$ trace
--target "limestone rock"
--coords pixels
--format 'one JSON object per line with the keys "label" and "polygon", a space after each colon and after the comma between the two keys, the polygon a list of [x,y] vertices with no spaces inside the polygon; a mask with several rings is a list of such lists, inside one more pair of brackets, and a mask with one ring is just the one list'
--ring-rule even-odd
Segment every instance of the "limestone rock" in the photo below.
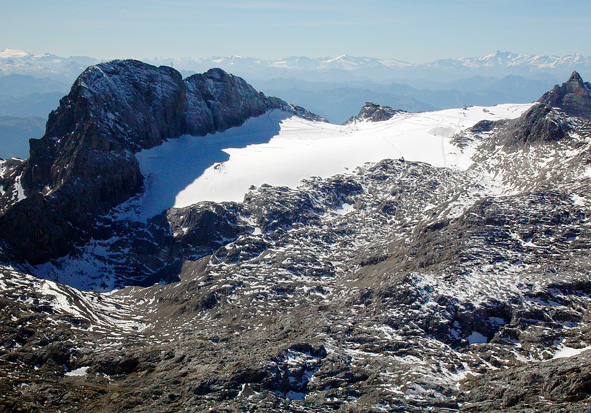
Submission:
{"label": "limestone rock", "polygon": [[563,112],[570,116],[587,118],[591,119],[591,84],[584,81],[578,73],[574,71],[568,81],[560,86],[556,85],[552,90],[544,94],[537,102],[554,107],[560,108]]}
{"label": "limestone rock", "polygon": [[[30,140],[30,158],[22,166],[22,188],[26,196],[44,198],[32,208],[31,201],[11,203],[11,215],[0,214],[0,234],[6,245],[5,249],[13,259],[24,259],[35,264],[63,255],[82,238],[87,238],[95,219],[141,191],[144,180],[134,153],[160,144],[166,140],[185,135],[204,135],[240,125],[250,117],[258,116],[272,109],[280,109],[310,118],[316,117],[304,109],[292,106],[277,98],[269,98],[255,90],[242,79],[215,68],[183,80],[179,72],[169,67],[157,67],[134,60],[117,60],[89,67],[79,76],[68,95],[60,101],[60,106],[50,114],[45,134],[42,138]],[[53,228],[41,237],[28,231],[34,220],[40,228]],[[8,210],[8,203],[3,203],[0,213]],[[25,232],[14,231],[16,227]]]}
{"label": "limestone rock", "polygon": [[360,110],[359,115],[352,117],[345,122],[345,125],[350,124],[356,121],[367,121],[376,122],[385,121],[390,119],[396,115],[406,111],[396,109],[386,106],[382,106],[372,102],[367,102]]}

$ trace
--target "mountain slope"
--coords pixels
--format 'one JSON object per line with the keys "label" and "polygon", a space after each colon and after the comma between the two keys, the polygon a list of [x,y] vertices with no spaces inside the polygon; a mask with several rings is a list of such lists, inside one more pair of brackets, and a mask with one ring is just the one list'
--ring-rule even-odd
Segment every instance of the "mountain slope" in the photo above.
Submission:
{"label": "mountain slope", "polygon": [[[360,129],[287,118],[279,126],[304,135],[314,129],[335,135],[333,148],[348,135],[359,139],[358,148],[386,140],[385,146],[405,154],[322,177],[310,177],[297,186],[261,185],[248,191],[242,202],[199,202],[170,209],[146,221],[130,219],[134,205],[121,205],[102,219],[103,236],[86,243],[85,254],[65,256],[59,263],[43,263],[71,281],[76,280],[81,257],[103,257],[104,271],[154,276],[150,282],[166,279],[156,271],[160,258],[175,261],[178,282],[126,288],[106,294],[90,293],[0,266],[0,287],[3,292],[0,367],[1,403],[13,410],[177,411],[182,410],[357,411],[580,411],[588,407],[591,397],[588,307],[591,303],[590,270],[591,108],[581,94],[588,87],[575,72],[565,85],[556,88],[533,105],[474,108],[419,114],[396,114],[387,121],[354,123]],[[234,151],[268,151],[282,142],[281,129],[277,140]],[[296,143],[312,152],[322,140],[320,134]],[[3,176],[13,176],[20,163],[2,164]],[[220,178],[232,162],[232,156],[217,169]]]}
{"label": "mountain slope", "polygon": [[321,82],[306,82],[295,78],[283,79],[279,78],[258,80],[253,78],[252,82],[257,88],[268,94],[275,95],[308,108],[326,117],[334,123],[342,123],[357,112],[359,107],[366,101],[372,101],[395,108],[413,112],[453,108],[472,105],[481,106],[490,106],[507,102],[518,103],[526,103],[534,101],[555,84],[554,78],[532,79],[511,75],[500,78],[479,76],[463,78],[455,82],[447,83],[436,82],[433,77],[408,82],[415,87],[398,83],[381,84],[377,80],[335,83]]}
{"label": "mountain slope", "polygon": [[0,96],[6,96],[23,97],[35,93],[42,93],[59,92],[66,93],[68,89],[66,84],[47,78],[39,78],[26,75],[14,74],[0,77]]}
{"label": "mountain slope", "polygon": [[[309,90],[294,87],[298,82],[287,80],[282,88],[261,87],[265,92],[272,95],[279,96],[288,101],[296,103],[324,116],[333,123],[343,123],[363,105],[368,100],[375,101],[381,104],[412,112],[417,112],[434,110],[436,106],[426,103],[411,95],[406,95],[399,93],[384,93],[387,86],[381,85],[373,89],[360,87],[356,88],[352,85],[340,86],[336,84],[330,89],[317,90],[313,88]],[[454,105],[448,107],[458,107]],[[265,82],[257,82],[263,84]]]}
{"label": "mountain slope", "polygon": [[[31,140],[31,157],[20,166],[21,173],[3,188],[4,210],[0,218],[0,231],[3,236],[5,258],[24,259],[34,264],[64,255],[72,250],[73,244],[86,237],[98,216],[141,191],[143,180],[134,152],[161,144],[164,140],[185,135],[202,135],[236,126],[253,116],[259,116],[271,109],[282,109],[306,116],[313,116],[300,108],[294,107],[276,98],[267,98],[242,80],[217,69],[185,79],[172,68],[151,66],[137,61],[116,61],[89,67],[77,80],[69,94],[60,101],[60,106],[50,114],[43,138]],[[25,197],[15,197],[15,193],[22,190]]]}
{"label": "mountain slope", "polygon": [[4,96],[0,97],[0,114],[4,116],[19,117],[30,117],[30,116],[46,118],[49,113],[59,104],[59,100],[63,97],[63,92],[50,92],[48,93],[35,93],[25,96],[19,96],[15,97],[11,96]]}

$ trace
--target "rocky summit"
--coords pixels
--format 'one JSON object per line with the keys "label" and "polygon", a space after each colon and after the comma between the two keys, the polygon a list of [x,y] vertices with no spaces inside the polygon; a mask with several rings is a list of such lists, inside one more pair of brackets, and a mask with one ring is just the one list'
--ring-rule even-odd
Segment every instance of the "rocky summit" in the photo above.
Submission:
{"label": "rocky summit", "polygon": [[396,115],[406,111],[391,108],[391,107],[379,105],[375,103],[371,102],[367,102],[360,110],[359,115],[352,117],[345,122],[345,124],[350,124],[359,121],[371,121],[369,122],[385,121],[390,119]]}
{"label": "rocky summit", "polygon": [[15,172],[5,177],[1,200],[0,231],[4,245],[0,254],[11,260],[24,260],[36,264],[65,255],[77,244],[84,241],[96,226],[96,218],[141,191],[144,180],[134,155],[138,151],[156,146],[167,140],[184,135],[200,136],[240,125],[249,118],[261,115],[272,109],[281,109],[310,118],[319,118],[303,109],[257,92],[243,80],[217,68],[183,79],[179,72],[169,67],[156,67],[134,60],[120,60],[89,67],[79,76],[68,95],[60,101],[60,106],[49,115],[45,135],[40,139],[31,139],[30,158],[14,168]]}
{"label": "rocky summit", "polygon": [[560,86],[556,85],[553,89],[542,96],[539,101],[540,103],[554,107],[559,108],[569,116],[582,117],[587,119],[591,118],[591,84],[583,81],[578,72],[573,72],[571,76],[567,82]]}
{"label": "rocky summit", "polygon": [[[511,120],[481,121],[452,135],[436,120],[431,135],[469,161],[463,168],[398,158],[366,163],[351,171],[325,178],[309,177],[296,187],[264,185],[252,188],[241,202],[205,202],[169,209],[146,220],[133,219],[133,197],[142,192],[145,181],[134,154],[184,134],[199,135],[236,126],[273,108],[314,121],[320,121],[307,111],[257,93],[242,80],[215,69],[183,80],[174,70],[131,61],[117,61],[88,68],[50,116],[45,137],[31,142],[31,159],[0,161],[0,291],[0,405],[4,411],[175,412],[179,411],[392,412],[539,412],[587,411],[591,403],[591,131],[589,86],[576,74]],[[395,131],[416,129],[418,119],[407,113],[399,115],[371,105],[359,115],[387,130],[397,121],[407,122]],[[85,266],[110,277],[86,279]],[[483,116],[499,108],[479,108]],[[465,111],[452,112],[459,123]],[[50,280],[57,273],[66,284]]]}

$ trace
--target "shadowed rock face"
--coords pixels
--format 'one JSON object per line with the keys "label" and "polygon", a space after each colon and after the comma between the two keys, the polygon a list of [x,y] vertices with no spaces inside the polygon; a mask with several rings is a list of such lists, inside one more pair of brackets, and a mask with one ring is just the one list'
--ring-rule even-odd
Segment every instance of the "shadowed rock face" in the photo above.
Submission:
{"label": "shadowed rock face", "polygon": [[144,180],[134,153],[160,144],[165,140],[183,135],[204,135],[239,125],[251,117],[258,116],[272,109],[281,109],[314,118],[313,114],[292,106],[277,98],[269,98],[258,92],[242,79],[216,68],[183,80],[179,72],[169,67],[157,67],[134,60],[118,60],[90,67],[77,78],[68,95],[60,101],[60,106],[50,114],[44,137],[30,140],[30,158],[23,166],[22,187],[28,198],[5,208],[6,215],[0,216],[0,234],[7,245],[5,250],[9,258],[37,263],[66,254],[79,237],[88,231],[94,218],[141,191]]}
{"label": "shadowed rock face", "polygon": [[[164,140],[184,135],[204,135],[239,125],[250,117],[261,115],[269,110],[288,106],[283,101],[268,98],[257,92],[243,80],[216,69],[183,80],[181,74],[169,67],[156,67],[134,60],[122,60],[90,67],[78,78],[68,95],[62,99],[58,108],[50,114],[45,135],[42,139],[31,141],[31,157],[25,172],[25,188],[29,191],[53,191],[62,186],[73,176],[82,177],[89,176],[95,178],[113,169],[112,165],[102,166],[101,154],[118,153],[126,155],[118,169],[127,163],[128,169],[138,170],[129,154],[161,144]],[[139,176],[130,188],[115,188],[123,190],[124,199],[139,188],[143,179]],[[113,204],[107,201],[106,206]]]}
{"label": "shadowed rock face", "polygon": [[584,82],[577,72],[573,72],[569,80],[560,86],[556,85],[553,89],[542,96],[537,103],[519,118],[506,123],[504,143],[510,146],[529,144],[536,142],[549,142],[562,140],[572,128],[572,122],[568,117],[586,120],[591,119],[591,84]]}
{"label": "shadowed rock face", "polygon": [[578,73],[574,71],[568,81],[560,86],[556,85],[552,90],[544,94],[538,101],[543,104],[559,108],[569,116],[582,117],[587,119],[591,118],[591,84],[583,81]]}
{"label": "shadowed rock face", "polygon": [[546,142],[557,141],[565,137],[569,127],[565,119],[558,110],[548,105],[539,104],[535,105],[520,117],[507,123],[506,138],[506,143],[510,145],[517,145],[530,144],[536,142]]}

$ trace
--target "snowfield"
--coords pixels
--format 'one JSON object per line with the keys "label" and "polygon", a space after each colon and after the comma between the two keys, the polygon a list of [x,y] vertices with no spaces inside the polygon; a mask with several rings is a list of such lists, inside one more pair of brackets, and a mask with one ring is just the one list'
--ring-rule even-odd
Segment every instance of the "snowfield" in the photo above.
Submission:
{"label": "snowfield", "polygon": [[273,111],[259,117],[248,120],[244,125],[222,132],[202,137],[185,136],[137,154],[142,172],[146,178],[146,191],[140,202],[140,219],[146,219],[172,207],[185,207],[201,201],[241,201],[250,188],[265,185],[296,187],[302,179],[314,176],[327,177],[351,170],[368,162],[376,162],[387,158],[426,162],[434,166],[465,169],[472,163],[469,151],[464,152],[449,143],[453,135],[481,120],[494,120],[520,117],[532,104],[505,104],[492,107],[473,107],[421,113],[402,113],[385,122],[356,122],[345,126],[304,120],[281,111]]}

